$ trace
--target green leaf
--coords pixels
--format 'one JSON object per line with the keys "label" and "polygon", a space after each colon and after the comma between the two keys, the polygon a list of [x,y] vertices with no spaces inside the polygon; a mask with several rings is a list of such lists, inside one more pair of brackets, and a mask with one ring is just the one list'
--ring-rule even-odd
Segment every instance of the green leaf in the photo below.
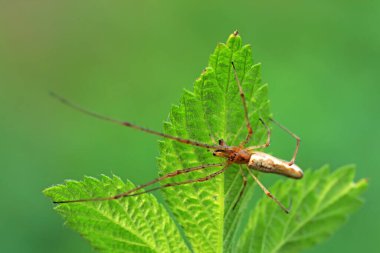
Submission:
{"label": "green leaf", "polygon": [[[270,189],[276,197],[285,203],[289,203],[292,197],[293,207],[290,215],[285,215],[279,207],[264,195],[255,209],[251,209],[249,224],[242,224],[245,228],[243,236],[240,227],[253,193],[253,181],[249,182],[245,195],[234,210],[232,208],[243,186],[242,179],[238,166],[233,165],[224,173],[209,181],[165,188],[162,192],[170,212],[159,203],[153,195],[147,194],[111,201],[85,202],[58,205],[54,208],[64,217],[68,225],[88,239],[93,246],[105,252],[238,252],[274,252],[297,252],[325,239],[343,223],[348,214],[361,204],[359,196],[366,186],[364,181],[353,183],[354,169],[350,166],[331,173],[325,168],[315,172],[307,172],[303,180],[287,180]],[[243,88],[247,102],[250,120],[254,130],[250,145],[260,144],[267,131],[259,121],[261,117],[268,125],[270,116],[267,84],[261,82],[261,64],[253,64],[251,46],[242,44],[240,36],[235,33],[230,36],[225,44],[218,44],[206,68],[195,82],[193,91],[185,91],[178,105],[173,106],[164,127],[165,133],[214,145],[219,139],[223,139],[229,146],[236,146],[246,138],[247,131],[242,102],[231,65],[233,60]],[[44,193],[55,201],[112,196],[133,188],[132,182],[123,183],[118,177],[109,178],[104,176],[99,180],[87,176],[82,182],[72,181],[46,189]],[[163,175],[173,171],[205,164],[225,162],[223,158],[213,157],[211,152],[203,148],[183,144],[167,139],[160,140],[159,174]],[[207,168],[202,170],[181,174],[170,178],[161,183],[177,182],[204,177],[222,168]],[[183,233],[178,232],[181,225]]]}
{"label": "green leaf", "polygon": [[[155,252],[159,253],[164,252],[189,252],[176,226],[163,206],[150,194],[146,194],[134,197],[121,199],[117,201],[86,202],[56,205],[55,210],[65,218],[68,225],[78,232],[85,238],[91,242],[92,246],[103,252]],[[132,183],[128,182],[125,184],[117,177],[111,178],[104,176],[99,180],[91,177],[87,177],[81,182],[70,180],[66,181],[65,185],[54,186],[44,190],[44,194],[57,201],[64,200],[82,198],[89,198],[103,196],[111,196],[126,191],[135,187]]]}
{"label": "green leaf", "polygon": [[[251,47],[248,45],[242,46],[240,35],[232,34],[226,44],[219,44],[210,58],[209,64],[194,85],[194,91],[185,91],[178,106],[173,106],[168,120],[164,126],[165,133],[207,143],[214,143],[219,139],[224,139],[228,145],[238,145],[248,134],[243,112],[243,107],[238,88],[235,80],[231,62],[235,64],[247,101],[251,123],[256,131],[253,138],[254,143],[259,143],[266,131],[257,118],[261,117],[268,122],[269,112],[269,101],[267,97],[267,85],[261,83],[260,70],[261,66],[253,64]],[[225,173],[209,181],[201,183],[195,183],[174,188],[168,188],[163,191],[167,203],[179,223],[192,246],[193,252],[221,252],[232,248],[232,240],[241,214],[242,205],[232,210],[234,204],[243,185],[238,166],[231,166]],[[160,174],[162,175],[178,169],[196,166],[202,164],[224,162],[224,159],[213,157],[208,150],[179,143],[169,140],[163,140],[160,147]],[[219,168],[195,172],[170,179],[174,182],[203,177],[221,168]],[[253,190],[248,186],[247,192]]]}
{"label": "green leaf", "polygon": [[330,173],[327,165],[319,170],[306,172],[304,178],[300,181],[287,180],[279,182],[270,190],[275,194],[277,198],[288,204],[292,199],[292,209],[289,215],[285,215],[269,198],[262,198],[251,212],[250,219],[241,238],[239,252],[253,252],[257,253],[282,252],[299,252],[325,240],[345,222],[349,214],[356,210],[362,203],[360,196],[367,187],[367,182],[363,179],[353,184],[355,169],[353,165],[343,167],[331,173]]}
{"label": "green leaf", "polygon": [[[267,85],[261,83],[260,64],[253,65],[251,47],[247,45],[243,46],[240,36],[235,33],[228,38],[226,44],[219,43],[210,58],[209,65],[195,82],[193,92],[185,91],[178,106],[173,106],[168,120],[164,125],[164,132],[170,134],[207,143],[215,143],[219,139],[224,139],[228,145],[237,145],[246,138],[247,132],[242,103],[232,67],[231,62],[235,64],[247,101],[251,123],[255,130],[253,138],[254,143],[259,143],[266,131],[259,121],[259,116],[268,122],[269,114],[269,101],[267,97]],[[134,245],[140,245],[142,249],[154,250],[169,244],[166,251],[161,248],[161,252],[180,252],[184,247],[184,239],[178,238],[179,234],[163,209],[152,196],[147,194],[133,201],[135,197],[123,199],[120,204],[116,201],[100,202],[88,202],[60,205],[55,208],[65,217],[70,226],[82,234],[91,241],[92,245],[105,251],[116,252],[111,238],[125,238],[124,246],[120,246],[120,252]],[[193,252],[219,252],[233,248],[232,238],[236,237],[236,228],[242,214],[244,199],[234,211],[232,208],[242,187],[242,179],[237,166],[231,166],[225,173],[212,180],[199,184],[192,184],[164,189],[163,193],[168,204],[177,221],[181,225]],[[210,151],[165,139],[160,142],[160,175],[181,169],[209,163],[224,162],[224,159],[213,157]],[[44,193],[56,201],[89,197],[111,196],[131,188],[131,182],[125,188],[117,186],[122,182],[112,183],[104,179],[96,184],[96,179],[87,179],[83,182],[70,181],[65,185],[50,188]],[[176,249],[172,244],[160,242],[163,238],[152,236],[147,238],[144,231],[150,226],[163,235],[169,227],[172,235],[170,241],[177,241]],[[202,177],[211,173],[215,168],[182,175],[165,181],[179,182],[184,180]],[[105,215],[109,220],[93,226],[90,221],[99,219],[99,213]],[[122,229],[113,229],[119,226],[120,218],[126,216],[135,223],[122,223]],[[149,203],[144,206],[144,212],[135,202],[140,200]],[[165,218],[167,223],[156,224],[157,219]],[[123,214],[120,205],[128,209],[128,214]],[[113,234],[112,236],[98,232],[103,230]],[[149,213],[158,213],[159,218],[155,218]],[[102,184],[106,184],[107,190],[102,191]],[[246,192],[252,192],[252,185],[247,188]],[[89,180],[95,187],[89,187]],[[147,215],[136,215],[142,212]]]}

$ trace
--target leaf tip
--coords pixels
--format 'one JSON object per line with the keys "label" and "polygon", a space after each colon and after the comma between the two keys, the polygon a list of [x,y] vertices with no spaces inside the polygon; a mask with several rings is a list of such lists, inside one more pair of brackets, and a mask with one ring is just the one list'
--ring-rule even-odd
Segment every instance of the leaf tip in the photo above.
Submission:
{"label": "leaf tip", "polygon": [[53,187],[49,187],[42,190],[43,195],[48,196],[46,197],[50,197],[50,195],[49,195],[51,191],[51,188]]}
{"label": "leaf tip", "polygon": [[368,188],[368,184],[369,182],[368,178],[363,178],[354,183],[355,184],[357,188],[359,188],[363,190],[366,190]]}
{"label": "leaf tip", "polygon": [[242,41],[241,37],[236,29],[228,38],[226,43],[227,47],[234,51],[235,51],[239,50],[242,46]]}

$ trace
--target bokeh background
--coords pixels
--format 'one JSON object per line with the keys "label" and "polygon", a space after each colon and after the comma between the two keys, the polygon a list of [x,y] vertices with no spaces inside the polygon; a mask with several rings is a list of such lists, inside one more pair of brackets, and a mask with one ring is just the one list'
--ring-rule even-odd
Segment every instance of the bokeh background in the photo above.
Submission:
{"label": "bokeh background", "polygon": [[[53,90],[96,111],[138,123],[159,130],[167,116],[171,105],[177,103],[183,88],[191,89],[193,82],[205,66],[217,42],[224,42],[233,30],[238,29],[245,42],[253,45],[255,62],[263,62],[263,79],[270,84],[272,110],[277,119],[302,137],[303,141],[297,163],[304,168],[318,168],[327,163],[334,168],[349,163],[358,164],[357,178],[367,177],[371,185],[365,195],[366,203],[331,239],[307,252],[379,252],[378,240],[380,231],[379,170],[380,110],[378,103],[380,92],[380,2],[371,0],[353,1],[299,1],[295,0],[283,1],[166,1],[162,0],[124,1],[79,1],[15,0],[0,2],[0,192],[1,196],[0,221],[0,252],[95,252],[79,235],[63,225],[63,219],[53,211],[51,202],[40,192],[45,188],[69,178],[80,179],[85,175],[115,174],[141,184],[157,175],[156,158],[158,154],[157,138],[90,118],[67,108],[51,98],[47,92]],[[281,157],[291,157],[295,141],[275,128],[271,151]],[[273,176],[265,176],[271,180],[278,179]]]}

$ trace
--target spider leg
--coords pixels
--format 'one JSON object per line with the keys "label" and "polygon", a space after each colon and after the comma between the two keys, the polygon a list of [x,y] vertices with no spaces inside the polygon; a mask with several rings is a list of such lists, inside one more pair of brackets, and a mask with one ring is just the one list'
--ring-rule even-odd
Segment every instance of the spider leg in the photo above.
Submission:
{"label": "spider leg", "polygon": [[193,183],[202,182],[207,181],[225,172],[227,168],[228,168],[230,164],[228,162],[222,169],[208,175],[204,177],[200,178],[187,180],[180,182],[171,183],[165,184],[161,186],[150,189],[143,192],[141,192],[130,194],[120,194],[120,197],[117,198],[124,197],[135,196],[143,194],[154,191],[165,188],[170,187],[188,184]]}
{"label": "spider leg", "polygon": [[263,119],[259,118],[261,119],[259,119],[266,129],[267,131],[267,136],[266,143],[250,147],[246,148],[249,150],[253,150],[263,148],[267,148],[270,144],[271,131],[269,127],[263,120]]}
{"label": "spider leg", "polygon": [[288,208],[287,208],[268,191],[267,189],[259,180],[251,171],[248,167],[247,169],[248,171],[251,176],[256,182],[259,186],[269,198],[271,198],[276,204],[280,206],[283,211],[288,214],[290,212]]}
{"label": "spider leg", "polygon": [[91,111],[84,108],[55,93],[50,91],[50,95],[65,105],[80,112],[101,120],[106,121],[123,126],[135,129],[144,132],[154,135],[166,138],[171,139],[178,142],[194,146],[201,147],[209,149],[226,149],[218,145],[212,145],[193,140],[181,138],[181,137],[174,136],[156,131],[137,125],[127,121],[123,121]]}
{"label": "spider leg", "polygon": [[296,158],[299,148],[301,140],[299,137],[284,126],[280,124],[280,123],[276,121],[272,118],[270,120],[276,124],[278,126],[289,134],[294,138],[296,139],[296,147],[292,158],[290,162],[289,161],[289,165],[291,165],[295,163]]}
{"label": "spider leg", "polygon": [[246,101],[244,92],[238,77],[237,72],[235,67],[234,62],[231,62],[233,68],[235,79],[239,89],[239,93],[242,100],[242,102],[244,110],[244,115],[248,132],[248,134],[245,140],[240,143],[240,147],[244,147],[250,140],[253,134],[253,130],[251,124],[249,120],[248,109]]}
{"label": "spider leg", "polygon": [[246,188],[247,183],[247,179],[244,173],[242,168],[241,167],[240,165],[240,172],[242,176],[243,183],[243,187],[239,194],[238,198],[233,207],[233,211],[235,209],[240,200],[243,195],[244,192]]}
{"label": "spider leg", "polygon": [[[133,193],[148,186],[152,185],[165,179],[177,176],[183,174],[195,171],[213,167],[219,167],[225,165],[222,163],[218,164],[207,164],[198,166],[174,171],[157,178],[149,182],[136,187],[123,193],[122,193],[109,197],[90,198],[86,199],[69,200],[59,201],[54,201],[53,203],[59,204],[68,203],[83,202],[98,201],[103,201],[117,199],[128,196],[133,196]],[[153,190],[150,190],[136,194],[137,195],[148,192]],[[154,188],[154,189],[158,189],[162,187],[156,187],[158,188]]]}

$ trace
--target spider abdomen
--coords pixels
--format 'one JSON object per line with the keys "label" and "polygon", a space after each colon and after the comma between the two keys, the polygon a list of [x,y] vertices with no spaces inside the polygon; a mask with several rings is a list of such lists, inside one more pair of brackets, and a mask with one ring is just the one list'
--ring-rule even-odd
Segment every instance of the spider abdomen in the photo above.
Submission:
{"label": "spider abdomen", "polygon": [[296,179],[300,179],[303,177],[303,173],[302,169],[295,164],[289,165],[290,163],[270,155],[263,152],[254,152],[251,156],[247,167],[266,173],[271,173],[283,175],[289,177]]}

